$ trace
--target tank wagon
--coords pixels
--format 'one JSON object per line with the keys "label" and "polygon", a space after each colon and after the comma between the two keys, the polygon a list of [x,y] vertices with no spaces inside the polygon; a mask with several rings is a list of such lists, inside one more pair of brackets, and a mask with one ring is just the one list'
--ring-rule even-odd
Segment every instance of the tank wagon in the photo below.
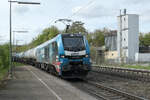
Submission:
{"label": "tank wagon", "polygon": [[90,51],[89,47],[88,42],[84,36],[80,34],[59,34],[54,38],[32,49],[16,54],[18,56],[15,56],[15,61],[16,61],[32,65],[40,68],[47,71],[55,74],[64,78],[82,78],[86,77],[86,76],[91,69],[90,56]]}

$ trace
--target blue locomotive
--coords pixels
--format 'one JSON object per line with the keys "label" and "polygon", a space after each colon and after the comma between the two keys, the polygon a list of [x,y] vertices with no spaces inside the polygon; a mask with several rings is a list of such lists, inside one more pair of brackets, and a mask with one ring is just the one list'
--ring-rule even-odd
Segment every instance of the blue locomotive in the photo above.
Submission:
{"label": "blue locomotive", "polygon": [[60,34],[58,35],[54,38],[34,48],[27,51],[16,54],[15,61],[21,62],[29,64],[34,65],[42,69],[50,72],[62,77],[67,78],[82,78],[86,77],[86,76],[91,69],[90,56],[90,51],[89,47],[88,42],[85,37],[81,34],[69,34],[65,33],[67,34]]}

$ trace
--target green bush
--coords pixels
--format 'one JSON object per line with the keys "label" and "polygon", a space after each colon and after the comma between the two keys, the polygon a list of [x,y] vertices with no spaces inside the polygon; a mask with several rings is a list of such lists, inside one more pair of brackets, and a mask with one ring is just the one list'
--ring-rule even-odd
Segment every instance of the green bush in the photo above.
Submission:
{"label": "green bush", "polygon": [[7,71],[8,73],[9,63],[9,47],[6,43],[5,45],[0,45],[0,81],[2,78],[6,73]]}

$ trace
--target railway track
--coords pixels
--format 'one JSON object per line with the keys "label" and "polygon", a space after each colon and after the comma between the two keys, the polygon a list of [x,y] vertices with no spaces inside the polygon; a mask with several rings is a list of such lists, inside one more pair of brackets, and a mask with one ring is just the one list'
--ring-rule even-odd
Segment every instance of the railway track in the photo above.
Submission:
{"label": "railway track", "polygon": [[147,99],[134,95],[124,92],[121,91],[113,88],[112,87],[108,87],[103,85],[99,83],[91,82],[93,81],[88,81],[84,80],[86,84],[93,86],[91,87],[95,87],[98,89],[94,89],[90,87],[89,89],[89,87],[85,89],[89,92],[89,93],[94,95],[100,99],[101,100],[147,100]]}
{"label": "railway track", "polygon": [[[144,98],[132,94],[128,93],[128,91],[124,92],[119,89],[113,88],[109,86],[110,87],[102,85],[106,83],[101,83],[97,81],[99,80],[95,81],[94,79],[94,81],[90,79],[90,81],[86,79],[87,80],[83,80],[83,85],[84,84],[88,84],[86,85],[88,86],[84,87],[88,93],[92,94],[97,97],[99,98],[97,99],[104,100],[149,100]],[[82,86],[78,87],[82,89]],[[78,83],[81,84],[82,84],[82,83]],[[76,82],[75,83],[76,85]],[[96,88],[93,88],[94,87]]]}
{"label": "railway track", "polygon": [[93,66],[93,70],[91,71],[96,72],[98,72],[106,74],[118,76],[130,79],[142,81],[146,82],[150,82],[150,71],[146,70],[132,69],[125,68],[115,67],[110,67],[104,66],[106,67],[98,66]]}

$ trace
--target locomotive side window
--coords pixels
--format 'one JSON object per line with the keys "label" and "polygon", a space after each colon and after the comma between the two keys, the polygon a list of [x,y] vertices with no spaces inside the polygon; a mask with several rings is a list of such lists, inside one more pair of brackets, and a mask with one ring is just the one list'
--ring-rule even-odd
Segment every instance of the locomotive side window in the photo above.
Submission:
{"label": "locomotive side window", "polygon": [[50,58],[50,63],[53,63],[53,47],[51,42],[50,46],[50,50],[49,48],[50,52],[49,51]]}
{"label": "locomotive side window", "polygon": [[44,55],[45,59],[48,59],[49,57],[49,46],[46,46],[44,49]]}
{"label": "locomotive side window", "polygon": [[58,55],[58,47],[56,42],[54,42],[54,45],[55,55]]}

